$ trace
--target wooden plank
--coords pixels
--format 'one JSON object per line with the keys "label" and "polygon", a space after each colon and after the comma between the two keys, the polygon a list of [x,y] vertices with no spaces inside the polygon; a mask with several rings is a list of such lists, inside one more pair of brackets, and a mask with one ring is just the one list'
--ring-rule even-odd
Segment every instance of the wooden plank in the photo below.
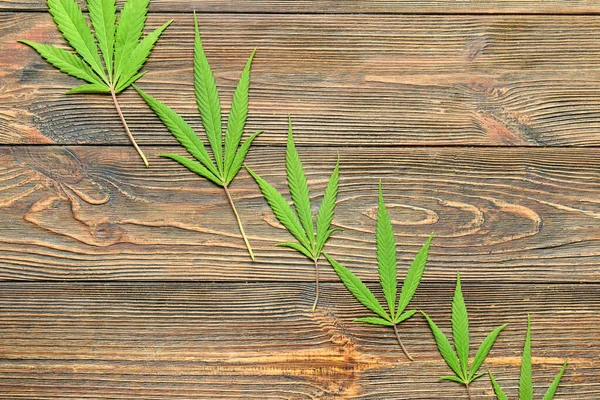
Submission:
{"label": "wooden plank", "polygon": [[[309,312],[312,300],[312,285],[282,282],[269,284],[162,283],[100,284],[66,284],[0,283],[0,398],[75,399],[189,398],[200,399],[466,399],[465,391],[456,384],[438,381],[438,376],[449,373],[439,354],[423,317],[415,317],[401,325],[401,337],[416,359],[411,364],[401,353],[391,331],[386,328],[351,322],[355,318],[366,314],[340,283],[324,284],[321,306],[314,315]],[[537,395],[547,387],[567,356],[570,363],[556,398],[573,400],[596,399],[600,396],[600,338],[598,334],[600,297],[600,285],[535,285],[475,284],[465,280],[463,288],[470,315],[472,353],[490,330],[502,323],[508,323],[482,370],[492,369],[511,396],[516,397],[520,358],[524,340],[527,312],[532,314],[532,348],[534,359],[534,381]],[[421,287],[411,305],[428,312],[446,333],[450,332],[450,308],[453,286],[448,284],[429,283]],[[485,376],[473,385],[474,399],[493,399],[489,382]]]}
{"label": "wooden plank", "polygon": [[[600,64],[599,18],[583,16],[412,16],[203,14],[200,19],[208,56],[216,71],[224,103],[228,107],[235,82],[252,48],[259,48],[253,70],[248,130],[266,129],[257,144],[281,145],[288,113],[294,118],[300,143],[314,145],[371,145],[600,146]],[[46,64],[33,50],[15,40],[27,39],[57,44],[63,43],[48,13],[0,13],[2,89],[0,93],[0,143],[124,144],[128,142],[108,97],[99,95],[65,96],[63,92],[76,84],[76,79],[63,75]],[[155,48],[140,86],[176,109],[200,129],[192,88],[192,17],[188,14],[163,14],[150,16],[149,29],[169,18],[177,19]],[[171,137],[135,93],[128,91],[121,97],[125,113],[138,140],[144,144],[172,143]]]}
{"label": "wooden plank", "polygon": [[[274,246],[292,238],[275,219],[251,177],[243,170],[230,188],[258,260],[251,264],[223,190],[200,178],[171,161],[155,157],[166,148],[146,148],[152,167],[146,170],[131,147],[81,147],[27,146],[0,149],[0,266],[0,279],[239,280],[313,280],[313,268],[306,259],[289,249]],[[504,281],[549,281],[598,282],[600,278],[600,205],[597,194],[600,190],[599,149],[451,148],[324,148],[300,148],[312,194],[314,215],[339,150],[342,165],[339,196],[334,225],[345,230],[331,239],[326,250],[365,279],[377,279],[374,239],[378,179],[383,179],[385,195],[397,235],[400,265],[406,266],[431,232],[437,233],[425,279],[453,279],[458,269],[469,279]],[[284,148],[258,148],[251,150],[246,163],[285,194]],[[329,267],[323,267],[323,280],[338,279]],[[179,146],[168,150],[184,154]]]}
{"label": "wooden plank", "polygon": [[[415,1],[403,0],[311,0],[307,1],[295,0],[288,0],[284,2],[276,2],[265,0],[196,0],[192,1],[172,0],[153,0],[150,6],[152,11],[169,12],[176,10],[183,12],[192,12],[261,13],[329,13],[338,14],[342,13],[355,14],[359,13],[380,14],[408,14],[431,13],[451,14],[466,13],[484,13],[488,14],[505,13],[536,14],[548,13],[555,14],[573,13],[578,14],[596,13],[600,12],[600,5],[594,0],[482,0],[475,1],[467,0],[454,0],[450,3],[443,0],[419,0]],[[0,10],[46,10],[44,0],[1,0],[0,5]],[[124,2],[119,1],[119,6]]]}

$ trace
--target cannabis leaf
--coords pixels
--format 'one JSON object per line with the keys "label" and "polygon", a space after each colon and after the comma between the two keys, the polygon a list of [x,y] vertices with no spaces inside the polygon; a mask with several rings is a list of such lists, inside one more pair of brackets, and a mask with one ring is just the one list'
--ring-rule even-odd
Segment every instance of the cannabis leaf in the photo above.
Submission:
{"label": "cannabis leaf", "polygon": [[[528,314],[526,338],[522,357],[520,378],[519,387],[519,400],[533,400],[532,366],[531,352],[530,317]],[[561,369],[554,379],[547,391],[542,400],[552,400],[558,388],[561,379],[567,367],[568,360],[565,361]],[[490,379],[495,393],[498,400],[508,400],[508,398],[493,376],[491,372],[489,372]]]}
{"label": "cannabis leaf", "polygon": [[426,318],[435,339],[440,354],[454,373],[454,376],[442,376],[440,380],[448,380],[463,384],[467,390],[468,398],[471,399],[470,384],[485,373],[477,373],[480,368],[500,333],[508,324],[500,326],[488,334],[480,346],[469,369],[468,361],[470,344],[469,337],[469,326],[467,310],[462,293],[460,278],[458,273],[456,286],[452,306],[452,329],[454,344],[454,351],[446,336],[444,334],[425,312],[421,312]]}
{"label": "cannabis leaf", "polygon": [[314,227],[307,181],[301,161],[297,152],[293,138],[291,117],[289,120],[289,124],[286,154],[286,168],[288,185],[294,205],[293,210],[285,198],[270,184],[246,166],[246,168],[256,181],[269,205],[279,221],[294,237],[298,242],[286,242],[278,245],[294,249],[313,261],[315,268],[315,298],[311,312],[315,312],[319,296],[319,270],[318,261],[323,251],[325,243],[334,232],[340,229],[330,227],[333,218],[338,189],[339,173],[339,156],[326,188],[316,221],[316,234]]}
{"label": "cannabis leaf", "polygon": [[127,124],[116,96],[145,74],[139,71],[149,56],[157,40],[173,20],[167,22],[141,40],[149,4],[149,0],[127,0],[117,21],[115,0],[86,0],[90,19],[94,30],[93,34],[83,13],[74,0],[46,0],[53,19],[63,36],[75,51],[76,55],[60,48],[26,40],[19,41],[35,49],[46,61],[63,72],[88,82],[69,90],[66,94],[81,93],[96,93],[111,94],[117,113],[130,140],[147,167],[148,161],[136,142]]}
{"label": "cannabis leaf", "polygon": [[242,166],[252,142],[262,131],[255,132],[240,145],[248,113],[248,97],[251,65],[255,52],[253,51],[245,66],[234,94],[226,130],[224,152],[221,119],[221,110],[220,101],[214,77],[203,48],[198,26],[197,18],[194,12],[195,32],[194,55],[194,83],[196,100],[208,141],[212,151],[212,159],[200,138],[186,121],[173,110],[135,86],[133,86],[173,135],[198,162],[176,154],[161,154],[160,156],[172,159],[198,175],[203,177],[222,187],[230,204],[251,259],[254,261],[254,254],[244,230],[240,217],[236,209],[228,187]]}
{"label": "cannabis leaf", "polygon": [[376,240],[378,267],[380,282],[387,305],[388,311],[386,311],[366,285],[348,269],[326,254],[324,254],[346,287],[360,303],[379,316],[359,318],[354,321],[393,327],[396,338],[402,350],[408,359],[413,360],[401,341],[398,330],[397,325],[414,315],[416,310],[405,311],[415,293],[425,269],[429,249],[433,234],[428,239],[416,256],[407,273],[398,299],[397,292],[397,265],[395,237],[390,219],[384,202],[380,180],[379,185],[379,197],[376,233]]}

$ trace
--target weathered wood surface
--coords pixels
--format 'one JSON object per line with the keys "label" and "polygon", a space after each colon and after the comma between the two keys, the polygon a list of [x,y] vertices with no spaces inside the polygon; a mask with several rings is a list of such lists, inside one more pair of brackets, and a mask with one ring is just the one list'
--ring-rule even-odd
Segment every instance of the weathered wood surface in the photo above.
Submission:
{"label": "weathered wood surface", "polygon": [[[265,280],[312,280],[312,266],[305,258],[291,250],[274,246],[291,238],[278,223],[252,180],[243,170],[230,188],[257,256],[257,262],[251,263],[222,189],[195,175],[170,160],[154,157],[165,148],[146,147],[152,166],[146,170],[131,147],[81,147],[29,146],[0,149],[0,204],[4,207],[0,219],[0,279],[18,279]],[[598,282],[600,257],[600,188],[599,149],[571,148],[473,148],[333,148],[299,148],[311,189],[315,216],[338,150],[341,157],[341,181],[334,226],[345,229],[330,241],[326,250],[366,279],[377,279],[374,240],[378,179],[383,179],[385,196],[396,231],[401,265],[407,266],[432,230],[436,235],[426,279],[453,279],[457,269],[467,278],[489,281],[551,281]],[[284,149],[259,147],[251,151],[246,163],[286,194]],[[338,280],[330,268],[323,268],[325,280]],[[170,150],[184,154],[178,146]]]}
{"label": "weathered wood surface", "polygon": [[[200,17],[207,53],[214,68],[226,108],[246,58],[255,46],[258,50],[253,67],[248,130],[265,129],[257,144],[281,145],[287,114],[291,114],[301,135],[298,143],[314,145],[373,145],[600,146],[600,40],[600,19],[594,16],[429,16],[204,14]],[[76,84],[76,80],[49,67],[32,49],[15,41],[25,39],[57,44],[63,43],[48,13],[4,13],[0,14],[0,143],[124,144],[128,142],[109,97],[94,95],[67,96],[62,93]],[[193,97],[192,72],[192,18],[190,14],[152,14],[149,29],[172,17],[177,21],[164,33],[147,65],[148,72],[139,85],[170,105],[199,127],[199,120]],[[138,140],[143,144],[172,144],[172,139],[134,92],[121,95],[124,111]]]}
{"label": "weathered wood surface", "polygon": [[[456,272],[460,270],[471,319],[472,341],[478,345],[489,330],[502,323],[510,322],[483,369],[492,369],[514,399],[527,312],[533,317],[534,380],[539,398],[567,356],[571,362],[555,400],[600,399],[600,167],[600,2],[590,0],[312,1],[151,0],[150,30],[171,17],[176,20],[156,46],[140,86],[176,109],[201,131],[192,91],[192,10],[198,11],[207,53],[215,71],[226,113],[235,84],[251,48],[259,48],[253,65],[248,132],[265,128],[247,163],[281,190],[286,191],[283,163],[287,114],[292,116],[316,211],[338,150],[343,162],[335,226],[345,229],[330,241],[327,250],[378,291],[374,241],[377,179],[381,178],[397,238],[402,272],[432,230],[436,235],[427,271],[412,306],[428,311],[445,332],[450,333],[450,305]],[[308,313],[314,297],[313,266],[293,251],[273,246],[289,237],[276,220],[245,170],[233,184],[232,192],[258,258],[251,264],[222,190],[157,155],[165,150],[184,153],[135,93],[129,91],[120,96],[125,114],[152,163],[145,169],[128,142],[108,97],[62,94],[78,82],[46,65],[33,50],[16,42],[19,38],[64,45],[41,0],[0,0],[0,386],[0,399],[226,399],[465,399],[460,386],[436,380],[448,371],[421,316],[404,323],[402,337],[417,361],[407,362],[387,328],[351,323],[354,318],[366,315],[326,264],[322,266],[322,294],[317,314]],[[473,386],[475,399],[494,399],[485,376]]]}
{"label": "weathered wood surface", "polygon": [[[450,2],[442,0],[311,0],[288,0],[279,2],[267,0],[195,0],[191,1],[175,0],[152,0],[151,5],[152,11],[172,12],[174,10],[181,12],[214,12],[245,13],[249,12],[262,13],[309,13],[336,14],[343,13],[392,14],[396,13],[407,14],[437,13],[444,14],[471,13],[505,13],[538,14],[544,13],[557,14],[584,14],[600,12],[600,5],[594,0],[454,0]],[[0,10],[46,10],[45,0],[1,0],[0,5]]]}
{"label": "weathered wood surface", "polygon": [[[299,283],[222,284],[196,283],[69,284],[1,283],[0,292],[0,398],[149,399],[178,398],[211,399],[466,399],[464,390],[454,383],[438,382],[437,377],[449,371],[438,354],[423,317],[415,317],[403,324],[401,335],[416,361],[411,363],[403,357],[390,329],[350,322],[355,318],[366,314],[339,282],[323,285],[322,305],[314,315],[309,312],[312,301],[312,285]],[[538,396],[545,390],[567,356],[570,363],[556,400],[600,398],[600,342],[599,327],[600,285],[481,285],[465,282],[464,289],[471,320],[473,352],[489,331],[502,323],[509,323],[492,350],[483,370],[492,369],[513,399],[517,391],[520,358],[524,339],[527,313],[532,315],[532,350],[534,358],[534,383]],[[429,283],[419,289],[411,306],[427,311],[449,335],[452,284]],[[489,382],[485,376],[473,385],[474,399],[493,399]]]}

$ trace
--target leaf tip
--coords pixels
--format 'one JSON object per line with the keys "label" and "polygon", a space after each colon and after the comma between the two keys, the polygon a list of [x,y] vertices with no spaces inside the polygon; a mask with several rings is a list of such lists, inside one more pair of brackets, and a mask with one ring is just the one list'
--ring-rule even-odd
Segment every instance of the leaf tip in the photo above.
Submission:
{"label": "leaf tip", "polygon": [[171,19],[167,21],[158,29],[164,30],[163,31],[168,27],[174,22],[174,19]]}
{"label": "leaf tip", "polygon": [[257,176],[253,170],[244,163],[243,165],[244,167],[251,176],[255,179],[257,178]]}

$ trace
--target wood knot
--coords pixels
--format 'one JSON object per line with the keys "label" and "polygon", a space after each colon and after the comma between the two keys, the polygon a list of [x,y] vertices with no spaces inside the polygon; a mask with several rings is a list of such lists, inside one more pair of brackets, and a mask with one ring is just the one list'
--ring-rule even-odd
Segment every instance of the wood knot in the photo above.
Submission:
{"label": "wood knot", "polygon": [[92,234],[95,239],[105,244],[113,244],[118,242],[122,239],[126,232],[123,228],[116,224],[110,223],[102,223],[94,227]]}
{"label": "wood knot", "polygon": [[526,145],[528,141],[519,135],[519,132],[508,127],[506,123],[502,123],[493,118],[491,115],[487,115],[483,113],[475,113],[474,118],[475,122],[479,125],[481,129],[494,144],[507,145]]}
{"label": "wood knot", "polygon": [[473,76],[468,79],[466,83],[467,87],[471,90],[476,93],[480,93],[489,96],[498,96],[503,95],[505,91],[497,81],[492,78],[484,76]]}
{"label": "wood knot", "polygon": [[487,38],[483,37],[473,37],[467,41],[466,46],[464,57],[468,62],[472,62],[481,54],[488,44]]}
{"label": "wood knot", "polygon": [[63,183],[74,184],[80,182],[86,174],[80,160],[69,150],[65,148],[50,152],[45,151],[45,149],[14,149],[15,157],[23,167],[29,168],[37,172],[58,183]]}
{"label": "wood knot", "polygon": [[[407,204],[387,203],[386,205],[392,224],[397,225],[429,225],[437,223],[439,219],[439,217],[435,211],[420,207]],[[363,214],[375,221],[377,220],[378,206],[374,206],[364,211]]]}
{"label": "wood knot", "polygon": [[348,350],[352,350],[355,346],[354,342],[352,337],[344,334],[338,333],[331,335],[330,340],[333,344],[341,346]]}

